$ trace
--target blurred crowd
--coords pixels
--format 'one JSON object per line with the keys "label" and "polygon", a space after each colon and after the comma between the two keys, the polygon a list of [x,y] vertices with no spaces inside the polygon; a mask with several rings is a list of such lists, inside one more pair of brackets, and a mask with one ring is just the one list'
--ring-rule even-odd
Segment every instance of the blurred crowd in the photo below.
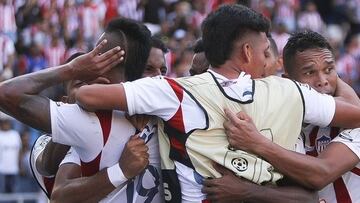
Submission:
{"label": "blurred crowd", "polygon": [[[193,55],[193,44],[201,35],[200,29],[203,19],[211,12],[222,4],[232,4],[237,3],[244,4],[262,13],[272,21],[272,36],[276,43],[280,54],[287,41],[290,33],[300,30],[309,29],[320,33],[328,39],[334,49],[337,62],[337,70],[340,76],[360,94],[360,0],[216,0],[0,0],[0,81],[24,74],[41,70],[45,68],[62,64],[73,53],[92,49],[107,23],[113,18],[121,16],[144,22],[155,36],[159,36],[166,44],[170,51],[166,56],[168,71],[167,75],[171,77],[189,76],[189,70]],[[30,175],[30,170],[27,162],[30,146],[40,133],[20,123],[5,116],[0,116],[0,192],[19,192],[32,191],[35,180],[27,179]],[[56,94],[52,94],[56,88],[44,94],[54,99]],[[16,157],[9,163],[10,157]],[[21,181],[20,187],[15,181]],[[283,67],[279,67],[280,73]]]}

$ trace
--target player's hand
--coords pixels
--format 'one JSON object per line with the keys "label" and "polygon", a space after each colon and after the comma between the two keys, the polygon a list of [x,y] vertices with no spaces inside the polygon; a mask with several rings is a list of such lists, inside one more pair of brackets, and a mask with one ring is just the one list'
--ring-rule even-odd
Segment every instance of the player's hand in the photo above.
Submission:
{"label": "player's hand", "polygon": [[146,115],[137,115],[129,116],[127,113],[126,116],[127,119],[137,130],[142,131],[142,130],[146,125],[149,121],[151,117],[152,116]]}
{"label": "player's hand", "polygon": [[225,113],[228,120],[224,122],[223,126],[229,142],[231,147],[233,147],[236,149],[240,149],[245,151],[254,153],[256,151],[256,147],[261,146],[265,142],[270,141],[260,134],[252,120],[246,113],[241,111],[236,114],[229,110],[225,108]]}
{"label": "player's hand", "polygon": [[96,46],[93,50],[88,53],[78,57],[73,60],[68,64],[72,71],[74,79],[78,79],[84,81],[89,81],[94,79],[102,75],[118,64],[124,60],[123,54],[125,54],[123,50],[118,46],[110,50],[105,53],[101,53],[101,49],[104,47],[108,40],[104,39],[103,41]]}
{"label": "player's hand", "polygon": [[207,200],[218,203],[219,202],[227,202],[231,203],[236,202],[240,202],[246,200],[248,196],[256,186],[251,183],[240,178],[233,174],[233,172],[217,164],[214,164],[214,167],[219,173],[223,175],[221,178],[209,179],[204,180],[202,191],[204,193],[207,195]]}
{"label": "player's hand", "polygon": [[120,166],[126,178],[130,179],[136,176],[142,172],[147,166],[149,164],[149,160],[148,147],[145,143],[143,139],[139,138],[138,134],[133,136],[131,136],[122,153],[119,162]]}

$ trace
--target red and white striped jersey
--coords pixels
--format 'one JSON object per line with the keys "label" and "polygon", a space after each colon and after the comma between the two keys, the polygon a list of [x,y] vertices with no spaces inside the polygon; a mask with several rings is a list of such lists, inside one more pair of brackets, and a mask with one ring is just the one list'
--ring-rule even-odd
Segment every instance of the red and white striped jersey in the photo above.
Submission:
{"label": "red and white striped jersey", "polygon": [[48,62],[49,67],[52,67],[57,66],[63,63],[65,55],[65,46],[61,44],[60,45],[60,41],[58,46],[51,46],[45,47],[45,50],[44,50],[46,58]]}
{"label": "red and white striped jersey", "polygon": [[12,32],[10,33],[15,33],[16,31],[15,13],[15,9],[13,5],[11,4],[6,4],[4,5],[0,4],[0,32],[7,33]]}
{"label": "red and white striped jersey", "polygon": [[[83,176],[90,176],[105,168],[117,164],[124,148],[130,137],[136,133],[136,130],[126,118],[124,112],[116,111],[103,111],[94,113],[85,111],[76,104],[67,104],[51,101],[51,120],[53,141],[63,144],[72,146],[79,155],[81,162],[81,170]],[[152,202],[161,203],[163,200],[163,195],[162,183],[160,173],[160,158],[158,146],[157,130],[156,119],[149,122],[141,133],[140,137],[144,139],[149,149],[149,164],[145,170],[141,173],[132,181],[128,181],[125,187],[119,186],[104,199],[100,202],[112,202],[116,203],[121,202],[135,203]]]}
{"label": "red and white striped jersey", "polygon": [[[318,156],[318,154],[322,152],[330,142],[340,142],[348,146],[360,159],[360,130],[354,131],[350,134],[344,131],[340,134],[340,129],[332,127],[319,128],[318,126],[308,125],[303,130],[305,137],[305,146],[306,154],[313,156]],[[319,193],[319,199],[321,203],[360,203],[360,162],[355,168],[348,172],[344,174],[332,183],[323,188]]]}
{"label": "red and white striped jersey", "polygon": [[8,58],[9,56],[14,54],[15,53],[15,49],[14,42],[8,37],[6,35],[0,34],[0,73],[1,73],[4,67],[8,62]]}

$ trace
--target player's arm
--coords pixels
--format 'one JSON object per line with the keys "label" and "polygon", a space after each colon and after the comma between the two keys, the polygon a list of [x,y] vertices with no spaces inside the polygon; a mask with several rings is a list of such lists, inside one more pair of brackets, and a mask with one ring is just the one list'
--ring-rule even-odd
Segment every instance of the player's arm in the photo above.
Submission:
{"label": "player's arm", "polygon": [[338,76],[336,89],[334,97],[336,97],[337,100],[341,100],[346,101],[354,105],[360,106],[360,99],[357,95],[355,91],[349,85],[343,81],[342,81]]}
{"label": "player's arm", "polygon": [[127,105],[126,96],[123,84],[111,84],[109,85],[95,84],[93,85],[88,85],[80,87],[76,94],[76,99],[78,104],[87,110],[92,111],[100,109],[115,109],[123,111],[128,111]]}
{"label": "player's arm", "polygon": [[126,144],[118,163],[108,168],[104,169],[92,176],[88,177],[80,177],[81,175],[80,166],[76,164],[62,164],[57,174],[52,195],[51,198],[52,202],[98,202],[105,197],[117,187],[122,187],[126,184],[128,180],[140,174],[146,167],[149,164],[148,157],[149,159],[148,148],[143,140],[136,135],[131,137],[128,143]]}
{"label": "player's arm", "polygon": [[311,189],[320,189],[327,185],[346,172],[352,169],[359,162],[359,158],[346,145],[339,143],[330,143],[325,149],[318,157],[318,158],[301,154],[285,149],[262,136],[256,128],[249,116],[243,112],[241,112],[236,115],[227,109],[226,114],[229,120],[224,123],[229,142],[233,147],[259,155],[269,162],[278,170],[285,175],[292,178],[299,183]]}
{"label": "player's arm", "polygon": [[74,79],[87,80],[94,78],[104,73],[117,64],[123,59],[121,56],[123,52],[120,51],[120,47],[116,47],[103,54],[99,55],[101,49],[107,41],[103,40],[95,49],[88,53],[75,59],[69,63],[59,66],[50,68],[37,72],[17,77],[0,83],[0,110],[1,110],[24,123],[29,125],[44,132],[51,133],[51,129],[50,108],[49,99],[38,95],[41,91],[53,85]]}
{"label": "player's arm", "polygon": [[309,190],[296,186],[286,186],[282,187],[270,186],[263,186],[255,184],[236,176],[229,170],[219,165],[215,165],[214,168],[224,176],[220,177],[222,178],[208,179],[204,181],[204,186],[202,190],[207,195],[207,199],[211,201],[220,201],[237,202],[244,201],[249,203],[252,202],[275,203],[281,202],[294,203],[300,202],[305,203],[313,203],[318,202],[317,192]]}
{"label": "player's arm", "polygon": [[36,161],[36,167],[40,174],[44,176],[51,176],[57,173],[58,167],[61,162],[64,158],[70,147],[66,145],[55,143],[51,140],[50,140],[48,144],[46,146],[43,152],[41,153]]}

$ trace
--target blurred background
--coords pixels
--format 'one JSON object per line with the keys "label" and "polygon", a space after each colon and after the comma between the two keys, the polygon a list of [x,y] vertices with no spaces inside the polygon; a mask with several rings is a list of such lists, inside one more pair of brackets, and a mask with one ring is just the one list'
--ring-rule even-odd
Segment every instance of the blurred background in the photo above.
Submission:
{"label": "blurred background", "polygon": [[[320,33],[328,39],[334,49],[337,70],[342,79],[352,86],[360,96],[360,0],[191,0],[61,0],[0,0],[0,82],[17,76],[41,70],[45,68],[62,64],[73,53],[92,49],[107,23],[113,18],[121,16],[144,22],[155,36],[159,36],[170,50],[166,55],[169,77],[179,77],[189,75],[189,70],[193,55],[192,47],[197,38],[201,36],[200,26],[206,16],[222,4],[243,4],[263,14],[272,21],[272,36],[277,44],[280,55],[290,33],[295,31],[309,29]],[[0,202],[47,202],[45,197],[40,193],[36,183],[31,174],[28,161],[31,145],[41,133],[22,124],[0,112]],[[43,92],[44,95],[56,100],[58,93],[62,91],[60,87],[54,87]],[[283,67],[278,67],[280,74]]]}

